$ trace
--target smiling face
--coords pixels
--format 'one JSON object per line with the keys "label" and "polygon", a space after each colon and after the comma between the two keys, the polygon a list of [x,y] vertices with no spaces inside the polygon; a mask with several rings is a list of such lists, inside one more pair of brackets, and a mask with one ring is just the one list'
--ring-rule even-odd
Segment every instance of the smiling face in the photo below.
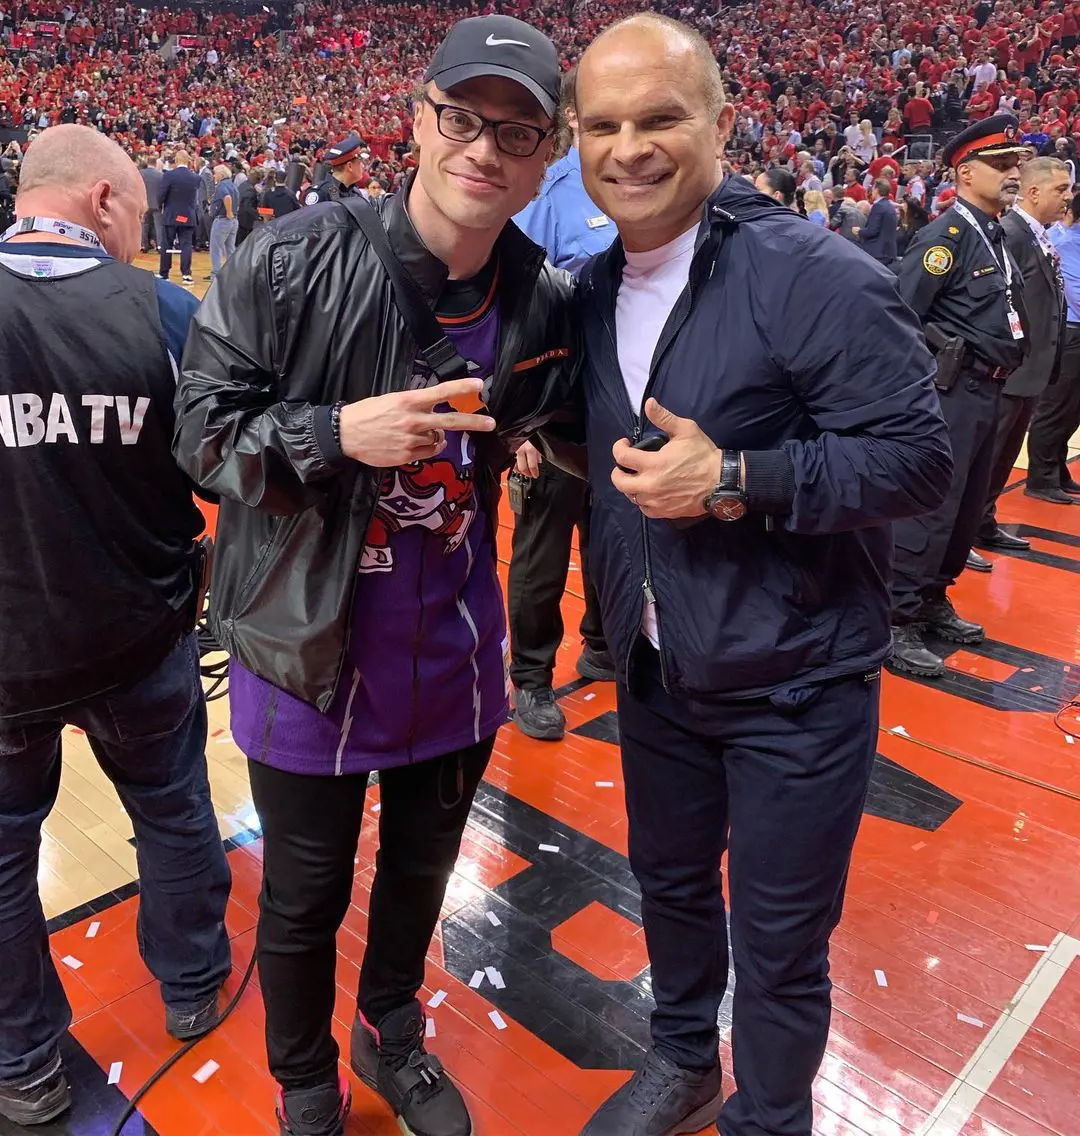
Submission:
{"label": "smiling face", "polygon": [[[419,103],[413,134],[420,147],[418,176],[410,200],[418,202],[417,195],[453,225],[462,229],[497,231],[535,196],[554,145],[553,137],[546,137],[532,156],[517,158],[498,149],[492,130],[485,128],[473,142],[454,141],[440,133],[437,112],[428,102]],[[525,88],[509,79],[486,75],[457,85],[445,92],[429,83],[426,94],[433,104],[446,104],[476,113],[492,121],[509,121],[546,130],[553,126],[550,118]],[[444,130],[462,118],[446,109]]]}
{"label": "smiling face", "polygon": [[583,178],[588,195],[616,224],[628,251],[646,251],[670,242],[697,223],[703,204],[718,184],[717,168],[735,116],[732,107],[710,108],[707,80],[698,57],[685,39],[667,29],[645,23],[627,25],[602,37],[585,53],[578,72],[576,94]]}

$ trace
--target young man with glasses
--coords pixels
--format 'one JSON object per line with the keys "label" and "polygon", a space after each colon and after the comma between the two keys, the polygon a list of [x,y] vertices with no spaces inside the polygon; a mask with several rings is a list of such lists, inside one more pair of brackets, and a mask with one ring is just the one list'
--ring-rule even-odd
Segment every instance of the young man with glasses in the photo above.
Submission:
{"label": "young man with glasses", "polygon": [[372,207],[361,202],[320,204],[254,233],[238,252],[196,317],[179,378],[176,455],[193,478],[220,495],[219,552],[211,587],[213,630],[231,657],[232,734],[249,760],[253,798],[263,826],[265,871],[257,942],[270,1068],[282,1089],[277,1111],[282,1135],[341,1136],[350,1092],[339,1080],[331,1020],[335,1005],[336,934],[349,906],[369,772],[380,771],[380,839],[352,1037],[351,1068],[391,1104],[403,1129],[414,1136],[467,1136],[473,1130],[465,1102],[425,1044],[425,1020],[418,998],[427,954],[473,798],[507,711],[505,622],[495,560],[498,482],[516,447],[567,402],[576,364],[569,311],[572,284],[509,221],[536,193],[552,150],[560,68],[552,42],[517,19],[497,15],[464,20],[452,28],[429,68],[414,125],[419,170],[400,193],[377,203],[390,245],[431,306],[472,377],[444,383],[419,358],[387,277],[351,211]]}

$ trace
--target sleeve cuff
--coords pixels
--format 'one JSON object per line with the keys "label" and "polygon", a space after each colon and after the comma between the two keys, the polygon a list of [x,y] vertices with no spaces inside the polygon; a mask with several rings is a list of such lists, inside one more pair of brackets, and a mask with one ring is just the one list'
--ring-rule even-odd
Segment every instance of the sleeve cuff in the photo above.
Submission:
{"label": "sleeve cuff", "polygon": [[324,460],[328,466],[337,466],[344,462],[345,456],[339,444],[335,438],[332,427],[332,406],[316,406],[313,411],[313,429],[317,445]]}
{"label": "sleeve cuff", "polygon": [[748,511],[778,516],[786,516],[791,513],[795,496],[795,476],[793,462],[786,450],[769,450],[765,451],[743,451],[745,466],[745,491]]}

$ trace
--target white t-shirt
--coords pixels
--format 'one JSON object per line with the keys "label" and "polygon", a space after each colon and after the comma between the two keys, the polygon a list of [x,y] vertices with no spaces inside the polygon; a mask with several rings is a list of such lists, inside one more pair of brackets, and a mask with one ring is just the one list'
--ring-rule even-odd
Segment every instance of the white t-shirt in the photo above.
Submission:
{"label": "white t-shirt", "polygon": [[[653,357],[664,326],[687,284],[699,226],[695,226],[665,245],[645,252],[625,252],[626,260],[616,302],[616,331],[619,365],[631,406],[641,415]],[[642,631],[655,647],[659,647],[655,606],[647,601],[642,620]]]}

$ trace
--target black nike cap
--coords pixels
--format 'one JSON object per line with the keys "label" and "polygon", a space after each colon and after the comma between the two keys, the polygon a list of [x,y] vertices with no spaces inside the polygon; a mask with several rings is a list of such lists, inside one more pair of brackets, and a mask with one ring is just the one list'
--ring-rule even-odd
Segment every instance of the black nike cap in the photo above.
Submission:
{"label": "black nike cap", "polygon": [[425,75],[425,82],[434,82],[444,91],[470,79],[489,75],[505,77],[525,87],[536,99],[547,114],[554,117],[558,106],[561,74],[556,47],[547,36],[520,20],[506,15],[490,15],[464,19],[453,26],[434,55]]}

